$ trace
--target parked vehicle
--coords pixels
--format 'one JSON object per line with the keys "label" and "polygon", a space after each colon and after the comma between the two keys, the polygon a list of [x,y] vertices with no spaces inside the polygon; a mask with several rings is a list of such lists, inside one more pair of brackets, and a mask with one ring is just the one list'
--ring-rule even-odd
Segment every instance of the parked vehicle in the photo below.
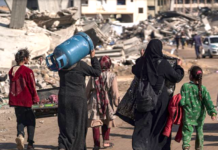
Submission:
{"label": "parked vehicle", "polygon": [[202,58],[205,58],[206,56],[210,56],[208,57],[213,58],[213,56],[218,56],[218,36],[208,36],[210,37],[206,37],[203,42],[202,47],[203,45],[202,54]]}

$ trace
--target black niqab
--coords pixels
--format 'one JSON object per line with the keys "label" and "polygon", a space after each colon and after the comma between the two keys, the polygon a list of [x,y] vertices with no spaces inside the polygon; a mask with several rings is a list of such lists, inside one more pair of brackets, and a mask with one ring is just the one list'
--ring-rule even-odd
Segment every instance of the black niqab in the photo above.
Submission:
{"label": "black niqab", "polygon": [[147,75],[148,79],[151,84],[151,85],[155,85],[157,81],[158,75],[157,70],[158,64],[159,66],[158,60],[164,59],[163,58],[162,47],[162,43],[161,41],[157,39],[154,39],[150,41],[146,49],[144,57],[145,63],[145,68],[144,68]]}

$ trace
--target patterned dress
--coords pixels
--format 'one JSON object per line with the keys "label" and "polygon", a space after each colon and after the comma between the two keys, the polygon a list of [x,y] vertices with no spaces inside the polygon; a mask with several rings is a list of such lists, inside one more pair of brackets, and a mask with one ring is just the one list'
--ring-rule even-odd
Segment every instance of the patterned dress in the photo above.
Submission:
{"label": "patterned dress", "polygon": [[110,128],[115,126],[115,121],[114,123],[115,115],[115,108],[114,104],[118,105],[119,94],[117,82],[117,78],[114,72],[106,71],[101,73],[102,78],[104,79],[105,87],[103,87],[106,92],[107,90],[107,94],[106,96],[109,101],[108,108],[106,112],[106,115],[101,115],[97,106],[97,95],[95,86],[94,82],[94,78],[90,78],[89,82],[86,89],[88,100],[88,127],[94,127],[101,126],[104,124],[108,126]]}
{"label": "patterned dress", "polygon": [[190,143],[192,134],[194,131],[194,126],[196,129],[196,134],[197,132],[196,139],[196,143],[195,148],[201,150],[203,149],[203,140],[204,142],[203,130],[204,120],[206,116],[206,109],[208,114],[208,115],[213,116],[213,114],[217,114],[209,93],[204,85],[203,87],[202,85],[202,100],[199,100],[198,91],[198,85],[197,85],[192,82],[188,83],[186,83],[182,86],[181,91],[182,98],[180,102],[180,103],[183,107],[184,112],[183,121],[183,148],[188,147],[190,147]]}

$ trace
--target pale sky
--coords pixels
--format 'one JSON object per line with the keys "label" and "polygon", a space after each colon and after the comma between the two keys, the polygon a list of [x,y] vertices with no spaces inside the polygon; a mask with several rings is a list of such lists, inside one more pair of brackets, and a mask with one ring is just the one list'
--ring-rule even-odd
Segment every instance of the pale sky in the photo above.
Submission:
{"label": "pale sky", "polygon": [[0,0],[0,6],[2,6],[6,5],[4,1],[5,0]]}

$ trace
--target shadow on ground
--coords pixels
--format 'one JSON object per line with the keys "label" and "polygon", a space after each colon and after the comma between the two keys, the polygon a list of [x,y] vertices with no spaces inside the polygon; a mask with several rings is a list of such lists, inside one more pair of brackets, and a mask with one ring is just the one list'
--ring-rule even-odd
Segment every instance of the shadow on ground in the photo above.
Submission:
{"label": "shadow on ground", "polygon": [[133,127],[118,127],[121,129],[128,129],[133,130],[135,128]]}
{"label": "shadow on ground", "polygon": [[203,146],[218,146],[218,143],[212,143],[210,144],[206,144]]}
{"label": "shadow on ground", "polygon": [[205,124],[204,125],[204,133],[218,133],[217,123],[207,123]]}
{"label": "shadow on ground", "polygon": [[7,24],[0,23],[0,26],[5,27],[9,27],[9,25]]}
{"label": "shadow on ground", "polygon": [[132,139],[132,135],[128,135],[118,134],[111,133],[110,136],[115,137],[119,137],[128,139]]}
{"label": "shadow on ground", "polygon": [[[0,143],[0,150],[18,150],[16,148],[16,144],[14,143]],[[38,149],[43,150],[41,149],[46,150],[50,150],[57,149],[57,146],[43,145],[34,145],[35,149],[36,150]],[[27,146],[26,144],[25,146]]]}

